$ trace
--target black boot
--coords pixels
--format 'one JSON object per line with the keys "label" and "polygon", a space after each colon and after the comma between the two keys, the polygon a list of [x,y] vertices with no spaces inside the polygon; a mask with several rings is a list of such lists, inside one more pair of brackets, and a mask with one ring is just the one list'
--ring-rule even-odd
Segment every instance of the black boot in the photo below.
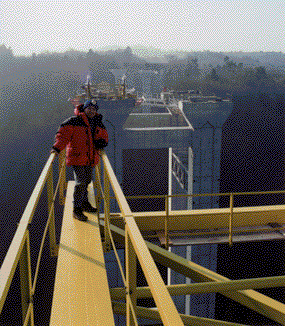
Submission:
{"label": "black boot", "polygon": [[96,213],[97,212],[97,208],[93,207],[88,201],[84,202],[83,202],[82,206],[82,210],[86,212]]}
{"label": "black boot", "polygon": [[82,221],[86,221],[89,219],[83,214],[83,210],[80,208],[74,208],[73,212],[73,216],[74,218],[79,220]]}

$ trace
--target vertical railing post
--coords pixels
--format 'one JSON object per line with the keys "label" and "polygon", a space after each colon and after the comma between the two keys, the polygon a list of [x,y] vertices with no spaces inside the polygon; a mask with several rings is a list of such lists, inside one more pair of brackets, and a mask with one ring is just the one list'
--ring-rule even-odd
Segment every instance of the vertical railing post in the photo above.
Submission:
{"label": "vertical railing post", "polygon": [[111,249],[110,234],[109,235],[110,225],[110,185],[109,178],[105,167],[104,170],[104,241],[104,249],[106,252],[110,250]]}
{"label": "vertical railing post", "polygon": [[[27,229],[25,239],[25,243],[23,247],[19,262],[20,277],[21,295],[22,313],[23,323],[24,325],[25,320],[27,321],[26,325],[30,326],[34,326],[33,304],[32,287],[31,268],[30,249],[29,236],[29,232]],[[26,315],[29,314],[29,316]]]}
{"label": "vertical railing post", "polygon": [[126,315],[126,322],[127,326],[133,326],[137,325],[136,309],[137,303],[137,293],[136,289],[137,277],[137,263],[135,251],[131,242],[128,229],[126,226],[125,235],[125,253],[126,275],[126,310],[127,308]]}
{"label": "vertical railing post", "polygon": [[98,210],[98,215],[100,211],[101,199],[101,191],[100,186],[101,168],[101,158],[95,168],[95,180],[96,196],[95,195],[96,202],[96,206]]}
{"label": "vertical railing post", "polygon": [[165,247],[167,251],[169,248],[169,239],[168,230],[169,214],[169,199],[167,194],[165,197]]}
{"label": "vertical railing post", "polygon": [[232,227],[233,211],[233,193],[231,193],[230,196],[230,210],[229,225],[229,244],[231,247],[233,243],[232,240]]}
{"label": "vertical railing post", "polygon": [[50,250],[51,256],[57,256],[57,248],[55,230],[55,223],[54,206],[53,199],[54,195],[53,182],[53,170],[51,165],[47,181],[47,187],[48,207],[48,217],[50,213],[51,214],[49,226],[49,236]]}
{"label": "vertical railing post", "polygon": [[64,191],[65,191],[67,187],[66,178],[66,167],[64,161],[65,163],[65,154],[66,150],[64,150],[60,152],[58,160],[59,168],[59,172],[60,174],[62,168],[62,172],[60,177],[59,192],[59,201],[61,205],[64,205]]}

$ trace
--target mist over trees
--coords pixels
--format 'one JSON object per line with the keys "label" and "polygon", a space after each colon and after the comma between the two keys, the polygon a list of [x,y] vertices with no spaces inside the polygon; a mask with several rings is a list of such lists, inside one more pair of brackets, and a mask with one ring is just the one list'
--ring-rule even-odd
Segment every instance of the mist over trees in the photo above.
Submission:
{"label": "mist over trees", "polygon": [[[45,52],[28,56],[13,56],[13,49],[0,44],[0,92],[1,96],[0,109],[0,149],[0,186],[2,192],[6,192],[6,196],[2,196],[1,206],[4,211],[2,216],[14,209],[15,190],[12,186],[15,179],[23,186],[29,179],[29,188],[22,192],[21,202],[26,203],[32,188],[48,156],[54,135],[59,125],[64,119],[73,114],[73,107],[68,101],[75,93],[86,79],[86,75],[91,74],[92,82],[97,83],[104,81],[112,84],[116,82],[112,69],[124,69],[127,77],[127,86],[143,92],[141,70],[150,70],[159,74],[162,86],[179,90],[198,90],[203,94],[214,94],[218,96],[239,96],[252,93],[261,92],[284,94],[285,84],[285,55],[281,53],[219,53],[206,51],[183,53],[166,53],[157,57],[146,50],[140,52],[135,49],[127,48],[102,52],[91,49],[87,52],[78,51],[71,49],[62,53]],[[22,210],[17,208],[19,215]]]}
{"label": "mist over trees", "polygon": [[166,68],[166,86],[180,90],[197,89],[206,94],[214,94],[218,96],[237,96],[259,92],[284,93],[285,72],[284,68],[285,64],[281,66],[276,66],[272,65],[267,67],[260,65],[255,61],[255,65],[247,64],[246,61],[242,62],[237,61],[224,54],[222,63],[214,65],[215,59],[215,55],[212,62],[210,60],[208,65],[200,66],[198,56],[190,55],[184,59],[176,58],[172,56]]}
{"label": "mist over trees", "polygon": [[55,53],[45,52],[27,57],[22,56],[18,57],[14,56],[12,49],[0,44],[0,81],[2,100],[0,105],[6,108],[0,110],[7,113],[4,115],[15,118],[19,117],[18,109],[13,116],[13,108],[10,104],[10,99],[21,102],[22,113],[32,103],[35,108],[39,109],[48,117],[56,115],[50,110],[43,111],[42,106],[51,107],[55,105],[66,106],[66,99],[70,97],[83,81],[87,73],[91,74],[92,82],[99,83],[103,81],[114,84],[115,80],[111,69],[126,69],[128,86],[140,90],[138,74],[140,70],[152,70],[161,73],[163,86],[179,90],[198,89],[203,93],[213,93],[221,96],[242,94],[259,91],[284,92],[285,76],[285,55],[281,53],[218,53],[207,51],[194,52],[181,54],[165,54],[164,59],[159,62],[159,58],[149,57],[145,60],[142,54],[138,55],[130,48],[97,52],[90,49],[87,53],[70,49],[63,53]]}
{"label": "mist over trees", "polygon": [[[7,157],[7,149],[11,156],[13,148],[23,144],[22,148],[25,152],[25,144],[35,143],[39,135],[46,132],[48,137],[54,134],[55,128],[61,120],[70,115],[73,110],[71,104],[67,101],[75,92],[85,80],[87,74],[91,74],[92,82],[99,83],[103,81],[114,84],[115,78],[111,70],[116,69],[125,69],[127,78],[127,86],[142,93],[142,81],[141,70],[151,70],[160,74],[162,86],[179,90],[198,90],[204,94],[214,94],[218,96],[234,96],[260,92],[265,92],[283,94],[285,89],[285,55],[281,53],[251,53],[235,52],[227,53],[204,51],[184,53],[166,53],[162,56],[150,55],[147,50],[143,51],[133,50],[129,47],[122,49],[101,52],[90,49],[87,53],[71,49],[62,53],[51,53],[47,51],[42,53],[29,56],[13,56],[13,49],[0,44],[0,90],[1,94],[0,111],[1,116],[0,123],[2,167]],[[50,145],[51,139],[45,138],[46,149]],[[0,173],[0,181],[2,175],[1,168]]]}
{"label": "mist over trees", "polygon": [[72,112],[72,107],[66,100],[71,97],[84,81],[87,74],[91,74],[92,82],[99,83],[103,81],[114,84],[116,79],[110,70],[115,69],[125,69],[127,77],[127,86],[142,92],[140,70],[150,70],[158,72],[161,77],[161,83],[164,87],[173,88],[177,90],[197,90],[205,94],[214,94],[218,96],[233,96],[259,92],[284,93],[285,81],[285,55],[281,53],[244,53],[240,52],[226,53],[218,53],[207,51],[185,53],[165,54],[163,58],[147,57],[147,51],[136,55],[136,51],[130,48],[97,52],[91,49],[86,53],[81,51],[71,50],[61,53],[51,53],[47,51],[27,57],[13,55],[13,50],[4,45],[0,45],[0,74],[1,110],[0,131],[2,136],[0,142],[1,148],[11,139],[17,142],[25,138],[29,138],[33,130],[46,130]]}

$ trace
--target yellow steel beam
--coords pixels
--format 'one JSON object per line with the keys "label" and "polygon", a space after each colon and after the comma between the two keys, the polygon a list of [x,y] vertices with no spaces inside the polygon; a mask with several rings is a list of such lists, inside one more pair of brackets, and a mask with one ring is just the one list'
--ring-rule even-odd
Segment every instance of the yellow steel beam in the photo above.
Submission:
{"label": "yellow steel beam", "polygon": [[[88,214],[88,222],[78,221],[72,217],[73,206],[72,202],[73,198],[73,192],[75,183],[73,181],[68,183],[67,193],[60,242],[59,251],[55,281],[52,308],[50,321],[50,325],[114,325],[114,320],[110,297],[103,251],[97,214]],[[89,188],[92,193],[92,186]],[[94,199],[94,195],[90,199]]]}
{"label": "yellow steel beam", "polygon": [[97,194],[96,197],[96,207],[98,208],[98,212],[100,211],[100,207],[102,199],[102,195],[100,185],[101,179],[100,181],[101,171],[101,161],[99,161],[95,168],[95,183],[94,185],[96,189]]}
{"label": "yellow steel beam", "polygon": [[[186,315],[184,314],[179,314],[184,324],[184,325],[199,326],[248,326],[246,325],[223,321],[200,317]],[[161,321],[161,319],[158,311],[154,308],[149,308],[141,307],[137,306],[136,308],[138,317],[144,318]],[[124,315],[126,314],[126,303],[112,301],[112,302],[114,313]]]}
{"label": "yellow steel beam", "polygon": [[7,296],[17,265],[22,251],[25,244],[25,239],[26,229],[23,225],[18,227],[16,234],[13,240],[1,268],[0,279],[0,312],[1,312]]}
{"label": "yellow steel beam", "polygon": [[[230,215],[231,211],[230,208],[213,208],[211,209],[201,209],[178,211],[170,211],[168,221],[168,231],[181,230],[206,229],[229,228]],[[231,228],[246,226],[266,225],[267,224],[273,222],[281,224],[285,222],[285,205],[277,205],[273,206],[243,207],[233,207]],[[157,211],[155,212],[137,212],[133,213],[134,218],[141,232],[142,231],[160,231],[165,229],[165,221],[166,215],[165,211]],[[122,219],[122,215],[118,215],[110,219],[112,224],[122,228],[123,224]]]}
{"label": "yellow steel beam", "polygon": [[153,297],[157,306],[164,325],[175,326],[184,325],[171,298],[167,290],[160,274],[140,232],[136,224],[131,211],[115,175],[106,154],[102,150],[102,157],[108,176],[122,213],[129,233],[130,239],[135,251],[145,276],[149,286],[150,286]]}
{"label": "yellow steel beam", "polygon": [[164,232],[165,240],[165,246],[168,251],[169,245],[169,235],[168,233],[169,229],[168,231],[169,217],[169,199],[166,195],[165,200],[165,216],[166,214],[165,219],[165,234]]}
{"label": "yellow steel beam", "polygon": [[[231,281],[227,278],[203,267],[185,259],[160,247],[146,241],[146,244],[152,255],[155,261],[191,279],[196,282],[229,282]],[[222,294],[228,297],[273,320],[280,323],[281,325],[285,325],[285,306],[283,303],[279,302],[253,290],[246,290],[236,291],[232,291],[222,292]],[[125,239],[124,240],[125,235],[123,230],[111,225],[109,225],[114,235],[114,239],[119,242],[124,243]]]}
{"label": "yellow steel beam", "polygon": [[30,302],[25,319],[23,323],[23,326],[33,326],[34,324],[34,319],[33,304],[34,303]]}
{"label": "yellow steel beam", "polygon": [[[224,228],[222,229],[209,229],[199,230],[191,229],[193,230],[172,231],[169,236],[178,237],[197,237],[205,235],[221,235],[221,236],[225,235],[228,231],[228,230]],[[259,225],[247,227],[239,227],[232,230],[232,234],[236,234],[241,233],[245,234],[248,233],[275,233],[279,231],[284,232],[285,232],[285,226],[283,223],[284,226],[278,227],[274,227],[274,228],[269,225],[263,226],[265,225]],[[162,244],[165,242],[165,237],[162,231],[156,231],[155,234],[144,234],[144,238],[148,239],[155,238],[159,238]],[[170,239],[170,243],[173,244],[171,240]]]}
{"label": "yellow steel beam", "polygon": [[[275,287],[285,287],[285,276],[275,276],[273,277],[256,278],[248,279],[234,280],[223,282],[209,282],[190,284],[180,284],[170,285],[166,286],[171,296],[180,295],[186,295],[202,293],[219,292],[235,291],[239,290],[254,289],[266,288]],[[125,297],[125,288],[111,288],[110,292],[112,299],[120,299]],[[149,287],[137,287],[137,298],[144,298],[151,297],[151,293]]]}
{"label": "yellow steel beam", "polygon": [[[136,255],[132,244],[129,237],[128,232],[126,232],[125,251],[126,278],[126,282],[127,286],[125,290],[125,296],[127,294],[126,299],[127,303],[126,310],[127,308],[126,315],[127,326],[133,326],[138,325],[137,320],[136,310],[137,300],[137,266]],[[150,292],[150,296],[152,296],[151,291]]]}
{"label": "yellow steel beam", "polygon": [[233,216],[233,203],[234,197],[233,199],[233,195],[231,192],[230,199],[230,208],[229,225],[229,243],[231,247],[233,243],[232,240],[232,232]]}
{"label": "yellow steel beam", "polygon": [[54,195],[53,184],[53,179],[52,166],[47,180],[47,185],[48,205],[48,211],[50,215],[49,232],[50,250],[51,256],[56,256],[57,254],[57,247],[55,229],[55,219],[54,208],[53,199]]}
{"label": "yellow steel beam", "polygon": [[[155,260],[162,264],[167,266],[185,276],[188,277],[197,282],[210,281],[221,282],[230,281],[229,279],[207,269],[172,253],[150,243],[149,242],[148,247]],[[222,294],[254,310],[283,325],[285,325],[285,305],[264,295],[253,290],[242,290],[244,291],[223,292]]]}
{"label": "yellow steel beam", "polygon": [[65,157],[66,149],[63,149],[58,156],[58,160],[59,172],[60,173],[62,168],[62,172],[60,177],[59,196],[59,203],[62,205],[64,205],[64,191],[65,191],[67,187],[66,178],[66,174]]}
{"label": "yellow steel beam", "polygon": [[110,183],[105,168],[104,171],[104,226],[104,249],[106,252],[110,250],[111,246],[110,236],[109,233],[110,213]]}
{"label": "yellow steel beam", "polygon": [[29,232],[27,229],[26,234],[26,239],[24,248],[23,248],[19,262],[20,278],[21,294],[22,312],[23,322],[27,321],[27,325],[32,326],[34,325],[33,315],[32,311],[33,311],[32,288],[31,264],[30,251]]}

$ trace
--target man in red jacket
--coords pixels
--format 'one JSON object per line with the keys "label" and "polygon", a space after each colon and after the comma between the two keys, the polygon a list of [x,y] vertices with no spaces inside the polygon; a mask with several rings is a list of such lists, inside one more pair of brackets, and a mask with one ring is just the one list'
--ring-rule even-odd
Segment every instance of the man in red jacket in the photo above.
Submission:
{"label": "man in red jacket", "polygon": [[99,108],[95,100],[88,100],[83,104],[76,106],[75,111],[74,110],[76,116],[71,117],[62,123],[56,135],[54,144],[51,151],[58,153],[66,147],[66,164],[73,167],[75,181],[73,217],[81,221],[87,221],[87,217],[83,213],[83,211],[90,212],[97,212],[96,208],[92,207],[88,200],[88,193],[87,189],[89,184],[92,180],[92,174],[94,166],[99,163],[99,151],[108,145],[108,134],[106,129],[102,122],[102,115],[97,113]]}

